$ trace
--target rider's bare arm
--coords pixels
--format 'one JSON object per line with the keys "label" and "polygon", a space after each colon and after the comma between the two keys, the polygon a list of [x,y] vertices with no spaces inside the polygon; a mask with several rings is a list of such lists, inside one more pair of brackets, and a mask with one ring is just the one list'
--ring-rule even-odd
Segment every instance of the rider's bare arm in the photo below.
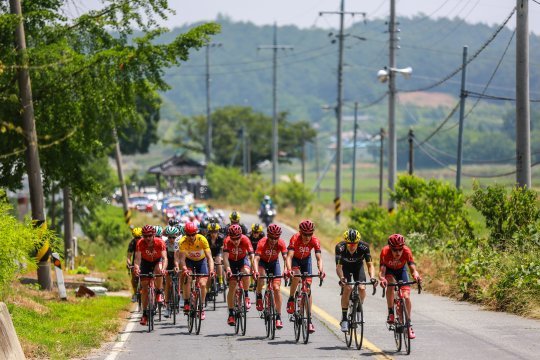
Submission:
{"label": "rider's bare arm", "polygon": [[210,272],[214,272],[214,263],[212,255],[210,249],[205,249],[205,256],[206,256]]}

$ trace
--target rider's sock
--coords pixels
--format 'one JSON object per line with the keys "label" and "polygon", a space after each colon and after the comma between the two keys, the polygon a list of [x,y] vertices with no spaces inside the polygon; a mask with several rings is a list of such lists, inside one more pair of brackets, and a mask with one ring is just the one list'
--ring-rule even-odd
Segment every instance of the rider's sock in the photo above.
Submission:
{"label": "rider's sock", "polygon": [[388,312],[389,314],[393,314],[394,312],[393,308],[388,308]]}
{"label": "rider's sock", "polygon": [[281,314],[277,313],[279,314],[276,314],[276,320],[281,320]]}
{"label": "rider's sock", "polygon": [[288,300],[288,302],[294,301],[294,299],[291,295]]}
{"label": "rider's sock", "polygon": [[257,292],[256,294],[256,298],[258,299],[262,299],[262,293]]}
{"label": "rider's sock", "polygon": [[347,319],[347,310],[349,309],[345,308],[342,308],[342,321],[346,321]]}
{"label": "rider's sock", "polygon": [[188,304],[188,300],[184,299],[184,305],[187,305]]}
{"label": "rider's sock", "polygon": [[222,276],[218,276],[218,282],[219,284],[223,284],[223,277]]}
{"label": "rider's sock", "polygon": [[249,293],[248,290],[244,290],[244,295],[247,297]]}
{"label": "rider's sock", "polygon": [[233,309],[228,309],[229,311],[229,316],[233,316]]}

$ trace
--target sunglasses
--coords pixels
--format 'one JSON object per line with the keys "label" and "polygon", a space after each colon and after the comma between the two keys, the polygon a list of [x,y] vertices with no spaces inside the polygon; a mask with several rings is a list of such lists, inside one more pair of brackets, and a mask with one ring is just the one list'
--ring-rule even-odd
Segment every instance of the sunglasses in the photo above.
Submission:
{"label": "sunglasses", "polygon": [[233,241],[238,241],[242,238],[241,237],[233,238],[232,236],[231,239]]}
{"label": "sunglasses", "polygon": [[155,236],[152,234],[150,235],[143,235],[144,238],[151,238]]}
{"label": "sunglasses", "polygon": [[403,251],[403,248],[391,248],[391,251],[394,252],[398,253],[399,252]]}

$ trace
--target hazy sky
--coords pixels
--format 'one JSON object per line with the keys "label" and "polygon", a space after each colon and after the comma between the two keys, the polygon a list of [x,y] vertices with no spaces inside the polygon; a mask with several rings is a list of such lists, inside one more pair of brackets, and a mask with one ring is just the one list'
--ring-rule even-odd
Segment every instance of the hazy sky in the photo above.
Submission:
{"label": "hazy sky", "polygon": [[[169,0],[169,5],[177,12],[163,23],[170,28],[203,20],[214,20],[218,14],[228,15],[232,20],[241,21],[248,21],[258,24],[271,24],[275,22],[279,25],[288,25],[293,24],[303,28],[314,26],[327,28],[338,26],[338,16],[334,15],[319,16],[319,11],[338,11],[340,6],[340,0]],[[445,17],[450,18],[458,17],[472,23],[485,23],[491,25],[502,23],[516,3],[516,0],[396,0],[396,8],[397,16],[410,16],[423,13],[433,18]],[[388,18],[390,0],[345,0],[346,11],[367,12],[367,18]],[[540,35],[540,4],[529,0],[529,23],[530,31]],[[76,5],[71,11],[73,14],[100,6],[101,0],[69,0]],[[346,24],[350,25],[352,21],[359,21],[362,17],[348,18]],[[510,27],[515,27],[515,16],[509,23]]]}

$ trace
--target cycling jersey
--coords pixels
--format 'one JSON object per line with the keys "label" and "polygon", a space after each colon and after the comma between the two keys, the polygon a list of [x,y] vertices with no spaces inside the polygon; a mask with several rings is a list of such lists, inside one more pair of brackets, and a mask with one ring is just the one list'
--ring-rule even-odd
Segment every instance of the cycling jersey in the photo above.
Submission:
{"label": "cycling jersey", "polygon": [[154,237],[153,241],[148,245],[147,241],[145,240],[138,241],[136,247],[136,251],[141,253],[141,258],[146,261],[151,262],[161,261],[161,254],[166,248],[165,244],[162,239],[158,238],[159,237]]}
{"label": "cycling jersey", "polygon": [[243,259],[249,255],[253,254],[253,249],[248,237],[244,235],[242,235],[238,246],[235,245],[228,235],[224,241],[223,252],[229,253],[229,261],[237,261]]}
{"label": "cycling jersey", "polygon": [[167,270],[173,270],[174,268],[174,259],[175,253],[179,248],[179,242],[180,238],[179,237],[175,239],[171,240],[170,242],[168,238],[165,242],[165,243],[167,250],[167,257],[168,261]]}
{"label": "cycling jersey", "polygon": [[180,240],[179,248],[180,252],[184,253],[186,254],[186,258],[195,261],[201,260],[205,258],[205,250],[210,248],[207,240],[204,236],[200,234],[196,234],[194,242],[192,242],[184,235]]}
{"label": "cycling jersey", "polygon": [[215,257],[222,254],[222,249],[225,237],[225,235],[220,233],[218,233],[217,238],[213,241],[209,235],[208,239],[209,245],[212,253],[212,257]]}
{"label": "cycling jersey", "polygon": [[264,232],[260,232],[258,237],[254,237],[254,235],[252,231],[249,235],[249,238],[251,243],[254,250],[255,251],[256,251],[258,244],[265,236]]}
{"label": "cycling jersey", "polygon": [[336,265],[341,265],[345,266],[353,264],[358,263],[362,264],[362,261],[371,262],[372,260],[370,252],[369,246],[366,242],[360,241],[355,251],[352,253],[348,250],[347,246],[347,242],[343,241],[336,245],[335,250],[335,257]]}
{"label": "cycling jersey", "polygon": [[381,250],[380,259],[380,266],[385,266],[389,269],[397,270],[404,268],[406,264],[410,265],[414,264],[413,256],[411,250],[406,246],[404,246],[400,258],[395,259],[393,255],[389,245],[387,245]]}
{"label": "cycling jersey", "polygon": [[279,259],[279,253],[286,254],[287,250],[286,245],[283,239],[279,238],[277,242],[270,246],[270,242],[266,236],[259,241],[255,255],[260,257],[261,260],[267,263],[273,262]]}
{"label": "cycling jersey", "polygon": [[132,253],[131,262],[131,264],[134,264],[134,259],[136,250],[137,242],[142,238],[140,237],[134,237],[130,242],[128,246],[128,253]]}
{"label": "cycling jersey", "polygon": [[288,250],[294,250],[294,258],[300,259],[304,259],[310,257],[311,253],[311,249],[315,249],[315,253],[321,253],[321,248],[320,243],[317,237],[312,236],[310,240],[306,243],[303,241],[300,233],[296,233],[291,237],[289,245]]}

